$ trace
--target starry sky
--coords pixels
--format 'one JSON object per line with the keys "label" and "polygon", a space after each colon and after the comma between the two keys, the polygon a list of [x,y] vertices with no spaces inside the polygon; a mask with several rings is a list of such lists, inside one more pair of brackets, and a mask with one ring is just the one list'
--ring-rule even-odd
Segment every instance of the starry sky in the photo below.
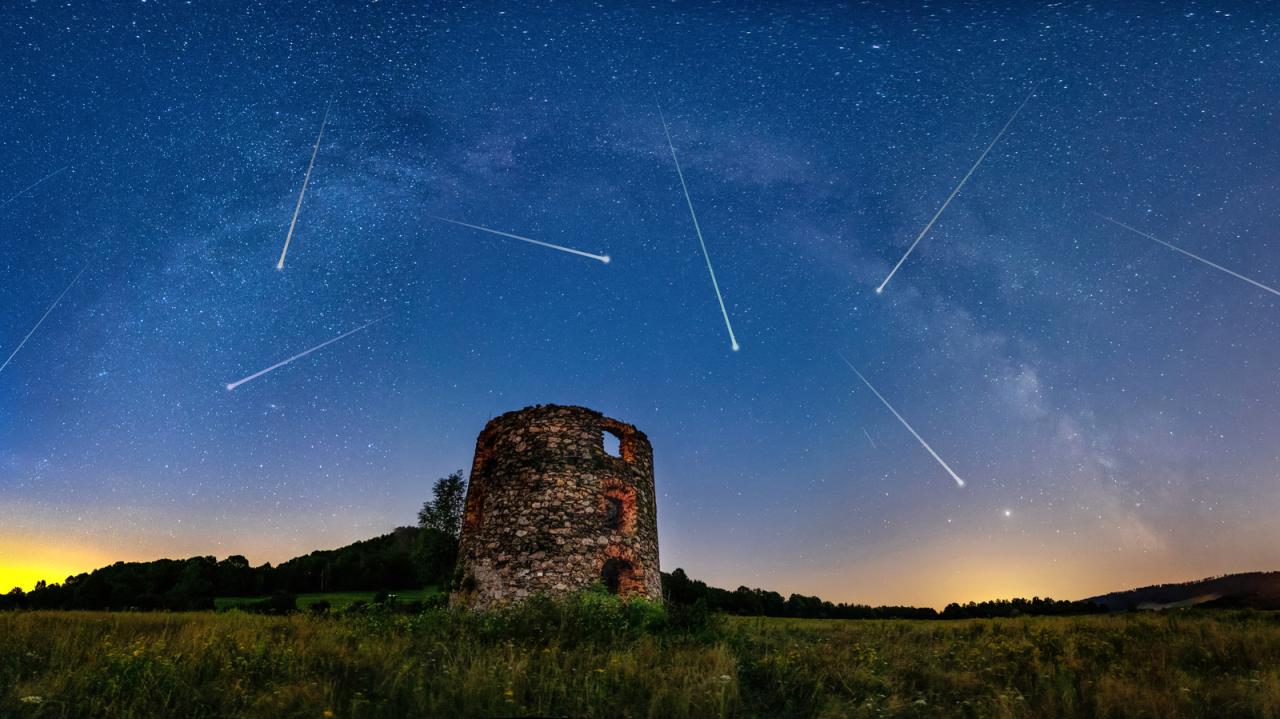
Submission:
{"label": "starry sky", "polygon": [[[1280,297],[1099,218],[1108,216],[1271,287],[1280,286],[1276,196],[1280,188],[1280,10],[1267,3],[588,3],[152,2],[5,3],[0,19],[0,358],[8,356],[81,269],[84,273],[0,374],[0,584],[28,586],[119,560],[244,553],[254,564],[348,543],[413,522],[434,478],[470,465],[476,435],[491,416],[536,403],[583,404],[639,426],[655,445],[662,565],[731,589],[741,584],[853,602],[933,605],[1014,595],[1078,598],[1123,587],[1280,566]],[[733,352],[657,111],[661,102],[741,351]],[[1021,102],[1032,98],[881,294],[875,289]],[[603,263],[433,220],[439,215],[613,258]],[[840,359],[843,353],[967,484],[957,484]],[[326,105],[332,103],[283,271],[275,269]],[[229,392],[225,385],[385,315],[387,318]]]}

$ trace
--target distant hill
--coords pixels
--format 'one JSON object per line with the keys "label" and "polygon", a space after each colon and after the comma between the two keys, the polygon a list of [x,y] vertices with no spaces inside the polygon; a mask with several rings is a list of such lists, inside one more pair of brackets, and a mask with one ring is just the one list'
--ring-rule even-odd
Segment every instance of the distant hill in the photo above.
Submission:
{"label": "distant hill", "polygon": [[1130,610],[1163,609],[1191,606],[1234,608],[1280,609],[1280,572],[1252,572],[1213,577],[1187,582],[1156,585],[1105,594],[1084,600],[1105,606],[1111,610]]}

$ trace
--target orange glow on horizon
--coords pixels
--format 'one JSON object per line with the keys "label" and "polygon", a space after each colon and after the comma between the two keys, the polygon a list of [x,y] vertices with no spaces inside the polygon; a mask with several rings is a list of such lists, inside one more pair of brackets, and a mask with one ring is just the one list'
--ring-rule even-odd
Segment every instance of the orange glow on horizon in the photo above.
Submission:
{"label": "orange glow on horizon", "polygon": [[6,593],[15,587],[29,592],[39,580],[44,580],[51,584],[64,582],[66,578],[110,564],[117,560],[103,556],[99,552],[78,546],[56,546],[45,544],[37,544],[10,536],[0,536],[0,584],[0,593]]}

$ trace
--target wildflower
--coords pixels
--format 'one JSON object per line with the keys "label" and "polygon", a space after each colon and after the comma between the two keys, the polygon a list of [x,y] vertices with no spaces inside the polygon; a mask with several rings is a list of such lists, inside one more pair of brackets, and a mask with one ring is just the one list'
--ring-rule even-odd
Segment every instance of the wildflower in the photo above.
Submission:
{"label": "wildflower", "polygon": [[43,698],[39,696],[32,695],[20,698],[20,702],[28,704],[33,704],[37,705],[43,703]]}
{"label": "wildflower", "polygon": [[325,719],[329,719],[333,717],[334,713],[330,710],[327,709],[323,711],[322,715]]}
{"label": "wildflower", "polygon": [[719,676],[719,681],[723,683],[730,683],[731,679],[730,675],[725,674]]}

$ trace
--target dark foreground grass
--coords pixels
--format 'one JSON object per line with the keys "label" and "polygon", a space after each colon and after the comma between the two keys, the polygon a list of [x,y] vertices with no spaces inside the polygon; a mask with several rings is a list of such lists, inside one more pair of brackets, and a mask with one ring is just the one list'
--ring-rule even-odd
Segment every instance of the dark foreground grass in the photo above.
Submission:
{"label": "dark foreground grass", "polygon": [[1280,620],[1266,613],[1176,613],[1133,616],[946,621],[853,621],[733,619],[708,624],[640,603],[625,608],[607,597],[586,596],[501,614],[463,615],[438,609],[407,616],[374,612],[353,616],[259,616],[240,613],[120,614],[77,612],[0,612],[0,717],[404,717],[505,716],[688,717],[783,716],[858,717],[1280,717]]}

